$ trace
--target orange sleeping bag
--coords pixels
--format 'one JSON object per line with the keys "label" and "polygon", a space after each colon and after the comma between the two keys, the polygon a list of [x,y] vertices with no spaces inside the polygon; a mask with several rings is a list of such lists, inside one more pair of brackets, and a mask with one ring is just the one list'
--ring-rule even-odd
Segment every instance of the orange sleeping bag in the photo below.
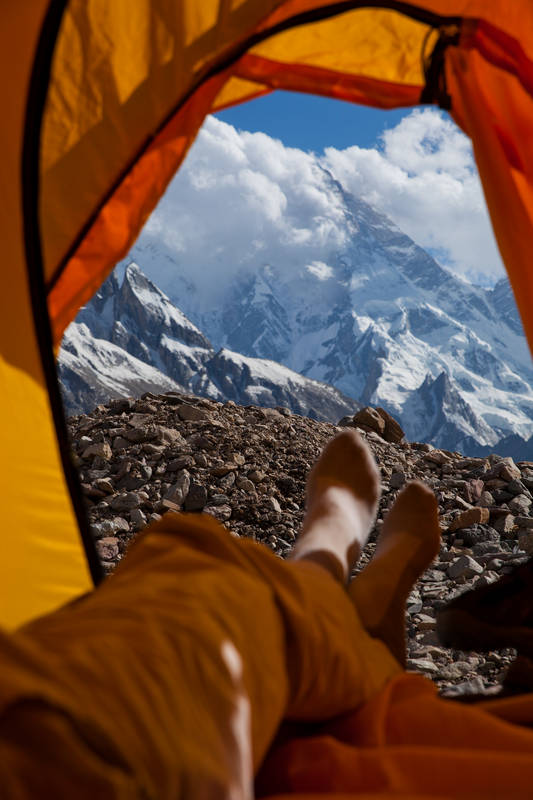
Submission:
{"label": "orange sleeping bag", "polygon": [[[209,516],[168,515],[138,539],[111,579],[91,594],[0,639],[3,676],[0,692],[0,778],[3,798],[56,797],[97,798],[252,798],[252,776],[258,772],[257,796],[416,797],[530,797],[533,784],[533,732],[474,708],[437,698],[432,684],[419,676],[405,674],[381,642],[367,635],[346,592],[326,571],[308,562],[282,562],[260,544],[235,538]],[[283,719],[300,720],[301,726],[273,742]],[[523,720],[533,720],[533,699],[527,698],[519,704]]]}

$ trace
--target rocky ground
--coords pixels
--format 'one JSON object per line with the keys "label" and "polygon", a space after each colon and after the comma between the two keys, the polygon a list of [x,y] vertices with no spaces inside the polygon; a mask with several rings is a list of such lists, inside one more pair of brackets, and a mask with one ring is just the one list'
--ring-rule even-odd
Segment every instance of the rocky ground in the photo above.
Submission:
{"label": "rocky ground", "polygon": [[[170,509],[209,513],[228,527],[234,535],[251,537],[263,542],[282,558],[290,551],[303,517],[306,475],[324,445],[341,428],[292,414],[284,408],[243,407],[175,393],[156,396],[148,393],[141,399],[120,399],[68,420],[74,458],[79,469],[97,548],[106,572],[111,572],[138,531]],[[469,588],[493,582],[533,554],[533,462],[518,462],[496,455],[481,459],[436,449],[427,444],[404,442],[399,426],[381,410],[367,409],[341,421],[359,428],[376,457],[382,476],[382,497],[377,522],[361,561],[362,566],[371,556],[384,514],[405,482],[418,477],[432,487],[439,501],[442,536],[441,552],[410,595],[407,611],[410,668],[428,675],[447,695],[495,690],[515,654],[510,650],[481,655],[442,648],[435,632],[435,612],[439,606]]]}

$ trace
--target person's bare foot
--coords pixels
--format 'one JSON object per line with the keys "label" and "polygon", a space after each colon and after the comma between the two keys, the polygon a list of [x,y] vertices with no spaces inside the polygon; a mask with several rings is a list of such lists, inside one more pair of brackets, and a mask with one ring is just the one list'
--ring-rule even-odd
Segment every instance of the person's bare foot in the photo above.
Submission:
{"label": "person's bare foot", "polygon": [[440,541],[437,501],[432,491],[420,482],[411,482],[397,497],[383,524],[372,560],[351,583],[348,590],[364,626],[371,635],[382,640],[401,664],[406,665],[405,603],[413,585],[437,554]]}
{"label": "person's bare foot", "polygon": [[329,571],[337,580],[346,581],[366,542],[376,514],[380,493],[380,477],[372,453],[361,437],[352,429],[346,429],[328,443],[310,474],[307,483],[307,508],[301,532],[291,555],[292,559],[305,559],[313,561]]}

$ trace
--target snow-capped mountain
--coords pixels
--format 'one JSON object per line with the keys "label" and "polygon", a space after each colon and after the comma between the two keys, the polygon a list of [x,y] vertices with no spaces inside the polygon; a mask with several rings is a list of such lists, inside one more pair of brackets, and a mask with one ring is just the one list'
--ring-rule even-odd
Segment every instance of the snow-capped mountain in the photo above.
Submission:
{"label": "snow-capped mountain", "polygon": [[83,412],[112,397],[141,394],[146,391],[158,393],[169,391],[192,392],[222,401],[232,400],[241,405],[286,406],[296,413],[335,422],[344,415],[355,412],[359,407],[357,403],[332,387],[306,377],[270,360],[246,357],[226,349],[216,352],[208,339],[142,272],[136,264],[130,263],[120,281],[114,272],[66,331],[58,361],[58,365],[66,411],[70,414]]}
{"label": "snow-capped mountain", "polygon": [[342,210],[347,243],[341,249],[333,248],[327,260],[286,264],[257,261],[253,267],[247,264],[228,282],[221,273],[219,291],[204,293],[177,254],[148,233],[142,236],[129,257],[119,268],[119,275],[132,257],[217,348],[226,348],[248,358],[271,359],[304,376],[330,384],[361,403],[382,406],[400,420],[409,439],[429,441],[438,446],[467,452],[478,446],[494,447],[499,440],[515,434],[527,440],[533,433],[533,372],[531,359],[508,282],[503,279],[491,290],[476,287],[454,276],[382,214],[363,201],[349,194],[326,172],[324,178]]}

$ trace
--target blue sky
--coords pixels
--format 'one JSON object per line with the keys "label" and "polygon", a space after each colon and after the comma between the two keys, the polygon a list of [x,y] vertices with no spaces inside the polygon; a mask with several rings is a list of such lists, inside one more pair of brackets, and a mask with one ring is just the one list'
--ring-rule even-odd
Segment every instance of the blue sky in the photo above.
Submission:
{"label": "blue sky", "polygon": [[342,149],[356,144],[362,147],[372,147],[377,144],[383,131],[398,124],[412,109],[379,110],[333,99],[291,92],[278,91],[219,113],[217,117],[239,129],[254,132],[263,132],[281,141],[287,146],[321,154],[326,146]]}

